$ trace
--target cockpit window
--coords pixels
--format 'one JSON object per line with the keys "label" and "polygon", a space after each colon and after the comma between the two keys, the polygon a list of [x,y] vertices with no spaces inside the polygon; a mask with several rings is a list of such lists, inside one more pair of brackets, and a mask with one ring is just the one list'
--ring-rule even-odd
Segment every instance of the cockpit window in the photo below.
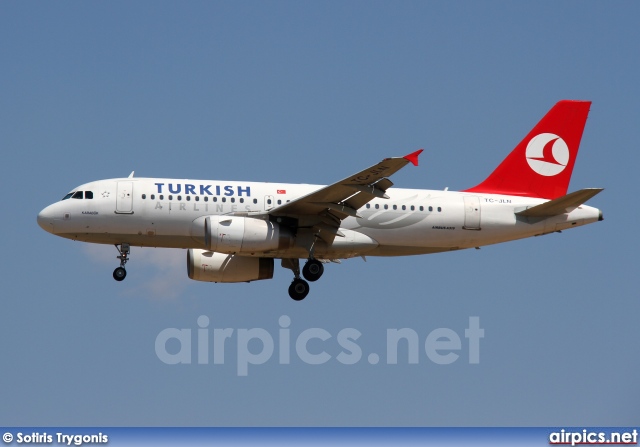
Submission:
{"label": "cockpit window", "polygon": [[66,200],[70,198],[77,199],[93,199],[94,197],[93,192],[91,191],[75,191],[69,193],[60,200]]}

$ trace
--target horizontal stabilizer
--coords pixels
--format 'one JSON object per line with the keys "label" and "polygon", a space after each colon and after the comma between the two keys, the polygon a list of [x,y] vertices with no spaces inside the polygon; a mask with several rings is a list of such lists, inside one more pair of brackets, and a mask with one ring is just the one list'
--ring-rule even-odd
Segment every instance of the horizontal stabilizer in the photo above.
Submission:
{"label": "horizontal stabilizer", "polygon": [[604,188],[588,188],[580,190],[574,192],[561,197],[527,209],[515,213],[515,215],[533,217],[549,217],[569,213],[602,191]]}

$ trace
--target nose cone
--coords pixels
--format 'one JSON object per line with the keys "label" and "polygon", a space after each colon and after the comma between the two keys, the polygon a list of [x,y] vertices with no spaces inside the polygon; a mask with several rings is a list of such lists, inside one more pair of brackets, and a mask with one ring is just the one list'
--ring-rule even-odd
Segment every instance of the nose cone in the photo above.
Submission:
{"label": "nose cone", "polygon": [[54,222],[52,208],[53,207],[49,206],[44,209],[38,214],[37,219],[38,224],[41,228],[50,233],[54,234]]}

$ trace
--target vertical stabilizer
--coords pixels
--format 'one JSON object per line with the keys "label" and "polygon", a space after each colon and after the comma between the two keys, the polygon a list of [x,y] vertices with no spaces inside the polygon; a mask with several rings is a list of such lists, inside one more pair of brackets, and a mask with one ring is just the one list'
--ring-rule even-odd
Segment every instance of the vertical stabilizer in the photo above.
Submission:
{"label": "vertical stabilizer", "polygon": [[492,173],[487,179],[478,185],[465,191],[469,192],[511,195],[553,199],[566,195],[581,139],[591,103],[590,101],[563,100],[557,103],[539,122]]}

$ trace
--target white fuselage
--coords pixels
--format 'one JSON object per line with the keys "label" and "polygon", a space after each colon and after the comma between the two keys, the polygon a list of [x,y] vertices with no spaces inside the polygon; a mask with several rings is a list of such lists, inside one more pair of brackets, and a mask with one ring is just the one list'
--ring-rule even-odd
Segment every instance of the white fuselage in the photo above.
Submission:
{"label": "white fuselage", "polygon": [[[204,216],[227,215],[264,216],[267,211],[319,189],[319,185],[139,178],[119,178],[92,182],[80,186],[72,191],[90,191],[93,198],[67,198],[45,208],[38,216],[39,226],[58,236],[81,241],[106,244],[128,243],[133,246],[182,248],[204,248],[202,241],[194,231],[194,221]],[[357,211],[359,217],[348,217],[341,223],[341,233],[332,244],[319,244],[314,254],[320,258],[334,259],[365,255],[370,256],[398,256],[440,252],[488,245],[557,231],[598,221],[602,213],[597,209],[583,204],[569,213],[545,218],[515,216],[517,212],[547,201],[543,199],[513,196],[444,191],[391,188],[387,191],[388,199],[376,198]],[[308,254],[302,246],[295,246],[279,251],[240,253],[240,255],[283,258],[307,258]]]}

